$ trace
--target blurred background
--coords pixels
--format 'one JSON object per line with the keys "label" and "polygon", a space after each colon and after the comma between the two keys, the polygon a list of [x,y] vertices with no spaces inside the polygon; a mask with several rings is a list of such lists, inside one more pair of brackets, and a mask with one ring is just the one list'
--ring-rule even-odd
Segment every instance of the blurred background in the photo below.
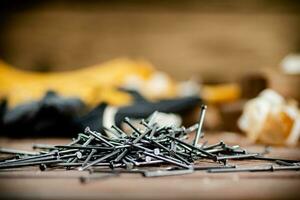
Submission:
{"label": "blurred background", "polygon": [[[206,145],[222,141],[230,145],[249,147],[249,152],[260,152],[259,157],[268,152],[269,148],[261,151],[267,144],[274,147],[269,157],[299,160],[300,139],[300,0],[98,0],[0,0],[0,147],[31,149],[31,144],[66,144],[71,137],[75,138],[87,128],[113,138],[124,133],[132,134],[132,129],[122,121],[128,116],[133,124],[141,126],[140,119],[157,122],[160,127],[183,126],[192,132],[188,138],[192,140],[199,121],[200,104],[206,104],[207,108],[203,130],[205,136],[200,147],[205,149]],[[299,198],[299,172],[274,174],[254,173],[244,175],[224,176],[197,175],[182,178],[142,180],[136,178],[107,180],[80,191],[67,175],[48,170],[60,180],[45,180],[45,172],[20,170],[16,173],[9,170],[13,177],[1,174],[0,195],[22,199],[33,196],[37,198],[62,199],[73,197],[133,199],[154,198],[177,198],[193,199],[200,196],[236,199],[263,198]],[[261,166],[258,162],[247,161],[246,165],[238,161],[238,167]],[[78,159],[72,155],[70,162],[80,162],[85,153]],[[176,143],[171,144],[170,157],[176,150]],[[297,168],[296,163],[287,161],[284,165]],[[123,159],[119,156],[109,164],[111,168],[118,158]],[[120,154],[127,155],[127,149]]]}
{"label": "blurred background", "polygon": [[152,62],[157,68],[166,72],[178,80],[184,80],[191,77],[195,77],[210,82],[229,81],[238,80],[247,73],[253,73],[266,68],[276,68],[285,55],[300,50],[300,1],[260,0],[227,0],[223,1],[209,0],[198,1],[192,0],[181,1],[177,0],[149,0],[77,1],[55,1],[40,1],[30,0],[26,1],[6,0],[1,2],[0,19],[0,58],[12,65],[23,69],[41,71],[57,71],[74,69],[96,64],[117,57],[144,58]]}
{"label": "blurred background", "polygon": [[[194,0],[152,0],[72,1],[62,0],[44,1],[30,0],[26,1],[16,0],[2,0],[0,10],[0,59],[12,66],[23,70],[40,72],[67,71],[97,65],[116,58],[124,57],[132,59],[143,59],[149,61],[159,71],[164,72],[175,81],[195,80],[192,84],[187,84],[189,89],[194,86],[194,82],[201,87],[200,92],[193,90],[210,106],[205,127],[212,130],[240,131],[237,126],[237,120],[241,116],[245,103],[250,99],[255,97],[266,88],[271,88],[284,97],[300,100],[300,66],[300,25],[300,2],[291,0],[284,1],[276,0],[227,0],[223,1],[211,0],[198,1]],[[33,91],[30,98],[36,100],[41,97],[40,92],[38,98],[34,93],[40,85],[53,86],[53,81],[45,84],[40,82],[28,82],[29,78],[23,78],[18,85],[13,85],[7,76],[3,74],[3,85],[10,81],[10,85],[14,90],[3,87],[4,97],[9,96],[8,100],[12,102],[27,102],[25,97],[20,95],[20,84],[24,84]],[[168,97],[177,97],[171,88],[182,88],[186,90],[182,85],[168,82],[168,77],[155,76],[138,91],[144,95],[154,83],[159,86],[166,84],[168,88]],[[73,94],[74,87],[80,88],[81,79],[69,79],[69,86],[62,78],[61,82],[57,81],[56,85],[68,85],[62,90],[67,94]],[[98,95],[99,91],[95,92],[86,87],[82,91],[76,91],[85,104],[92,102],[86,96],[93,98]],[[96,103],[107,101],[113,104],[119,98],[119,102],[124,102],[124,96],[115,98],[115,90],[112,95],[98,98]],[[290,63],[295,73],[288,73],[282,69],[283,64]],[[25,116],[21,116],[17,110],[12,117],[4,117],[4,124],[6,119],[17,118],[23,120]],[[290,130],[297,117],[292,117],[285,130]],[[286,63],[282,60],[288,55],[297,55],[288,59]],[[101,95],[107,92],[101,84],[100,91]],[[82,83],[86,81],[93,72],[89,72]],[[115,87],[114,80],[108,80],[109,84]],[[102,79],[96,76],[91,79]],[[11,123],[15,127],[15,120]],[[126,70],[121,74],[126,75]],[[140,85],[133,81],[134,85]],[[46,90],[40,90],[44,94]],[[80,85],[74,86],[75,82]]]}

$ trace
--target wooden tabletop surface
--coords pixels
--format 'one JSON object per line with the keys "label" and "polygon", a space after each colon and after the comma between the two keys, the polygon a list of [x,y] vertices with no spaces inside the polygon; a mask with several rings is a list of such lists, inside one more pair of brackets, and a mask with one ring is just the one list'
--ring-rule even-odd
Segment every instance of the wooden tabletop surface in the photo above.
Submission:
{"label": "wooden tabletop surface", "polygon": [[[84,184],[79,181],[79,177],[88,175],[88,172],[81,172],[73,170],[65,170],[61,169],[41,172],[37,167],[30,167],[14,170],[0,171],[0,198],[5,199],[94,199],[197,199],[201,198],[206,199],[284,199],[290,198],[299,199],[300,193],[300,171],[261,172],[223,173],[215,174],[202,171],[197,171],[191,174],[176,176],[153,178],[147,178],[143,177],[139,174],[125,174],[92,180]],[[208,133],[205,137],[211,144],[222,140],[229,144],[237,144],[251,151],[263,151],[264,146],[251,144],[248,140],[241,135],[232,133]],[[69,139],[16,139],[0,138],[0,146],[30,150],[33,143],[63,144],[67,143]],[[300,148],[272,147],[269,157],[279,157],[291,159],[300,159]],[[259,161],[234,161],[230,162],[239,166],[259,165],[266,164]],[[200,162],[199,165],[203,166],[208,163]]]}

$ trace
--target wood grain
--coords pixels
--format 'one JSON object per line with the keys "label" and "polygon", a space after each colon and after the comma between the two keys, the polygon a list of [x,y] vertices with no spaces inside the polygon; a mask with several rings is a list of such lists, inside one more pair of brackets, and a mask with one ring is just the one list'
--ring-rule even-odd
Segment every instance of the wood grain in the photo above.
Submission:
{"label": "wood grain", "polygon": [[[289,198],[296,199],[300,194],[299,188],[300,184],[300,171],[282,172],[237,173],[217,174],[212,174],[200,171],[188,175],[156,178],[145,178],[138,174],[120,174],[122,176],[92,181],[87,184],[81,184],[78,179],[79,176],[86,175],[86,172],[58,170],[41,172],[36,167],[31,167],[14,171],[4,172],[0,172],[0,197],[3,199],[11,198],[20,199],[127,199],[200,199],[198,198],[211,199],[285,199]],[[264,146],[251,144],[246,138],[239,134],[227,133],[208,133],[205,138],[211,143],[215,142],[222,139],[225,143],[239,144],[251,151],[262,151]],[[0,138],[0,146],[20,148],[29,150],[32,144],[38,142],[53,144],[57,143],[62,144],[67,143],[69,139],[27,139],[17,140],[5,138]],[[296,159],[300,159],[300,148],[273,147],[270,156]],[[235,161],[234,163],[239,166],[249,166],[263,163],[260,161]],[[204,162],[199,162],[198,165],[208,165]]]}

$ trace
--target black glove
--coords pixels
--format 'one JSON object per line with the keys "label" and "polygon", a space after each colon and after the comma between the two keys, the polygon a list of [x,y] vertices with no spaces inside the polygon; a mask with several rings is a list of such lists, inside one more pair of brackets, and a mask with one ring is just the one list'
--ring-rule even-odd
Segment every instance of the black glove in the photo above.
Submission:
{"label": "black glove", "polygon": [[[53,92],[48,92],[43,99],[18,106],[11,110],[7,109],[5,101],[4,100],[0,106],[0,121],[1,135],[5,135],[11,137],[30,137],[34,136],[43,137],[68,137],[75,136],[78,132],[82,132],[88,125],[93,130],[102,131],[104,123],[110,120],[112,124],[116,124],[119,128],[124,117],[135,118],[146,118],[155,111],[170,113],[183,114],[199,105],[202,100],[198,97],[188,97],[163,100],[156,102],[149,102],[138,93],[134,91],[122,90],[134,96],[134,103],[129,106],[125,106],[113,109],[104,102],[86,114],[86,106],[82,101],[77,98],[66,98],[59,96]],[[109,115],[110,110],[115,111]]]}

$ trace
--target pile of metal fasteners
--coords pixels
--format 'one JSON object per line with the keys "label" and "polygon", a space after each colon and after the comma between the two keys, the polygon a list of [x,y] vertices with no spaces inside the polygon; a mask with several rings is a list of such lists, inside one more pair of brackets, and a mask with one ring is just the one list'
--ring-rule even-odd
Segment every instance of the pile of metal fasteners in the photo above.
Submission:
{"label": "pile of metal fasteners", "polygon": [[[34,149],[41,149],[39,153],[34,152],[20,151],[9,149],[0,149],[1,153],[12,153],[16,155],[12,158],[0,161],[0,169],[4,169],[31,166],[39,166],[42,171],[48,168],[58,169],[56,168],[76,169],[80,171],[87,170],[95,172],[109,172],[142,173],[145,177],[165,176],[191,173],[196,170],[205,170],[211,173],[227,172],[254,171],[300,170],[299,160],[290,160],[264,157],[264,155],[259,153],[249,153],[237,145],[233,146],[229,146],[222,142],[211,145],[202,144],[198,146],[198,141],[202,136],[201,129],[204,119],[206,106],[202,106],[199,123],[189,128],[179,127],[160,127],[155,123],[151,123],[150,120],[141,120],[139,128],[131,123],[130,119],[126,118],[123,121],[132,129],[130,133],[126,133],[114,125],[109,131],[116,137],[108,137],[104,134],[91,130],[87,127],[84,133],[80,133],[77,138],[67,145],[61,145],[53,146],[40,144],[34,145]],[[230,164],[226,161],[234,159],[264,160],[272,162],[269,166],[246,168],[239,168]],[[201,166],[194,163],[199,160],[214,164],[215,165]],[[189,133],[197,131],[194,139],[190,142],[187,141]]]}

